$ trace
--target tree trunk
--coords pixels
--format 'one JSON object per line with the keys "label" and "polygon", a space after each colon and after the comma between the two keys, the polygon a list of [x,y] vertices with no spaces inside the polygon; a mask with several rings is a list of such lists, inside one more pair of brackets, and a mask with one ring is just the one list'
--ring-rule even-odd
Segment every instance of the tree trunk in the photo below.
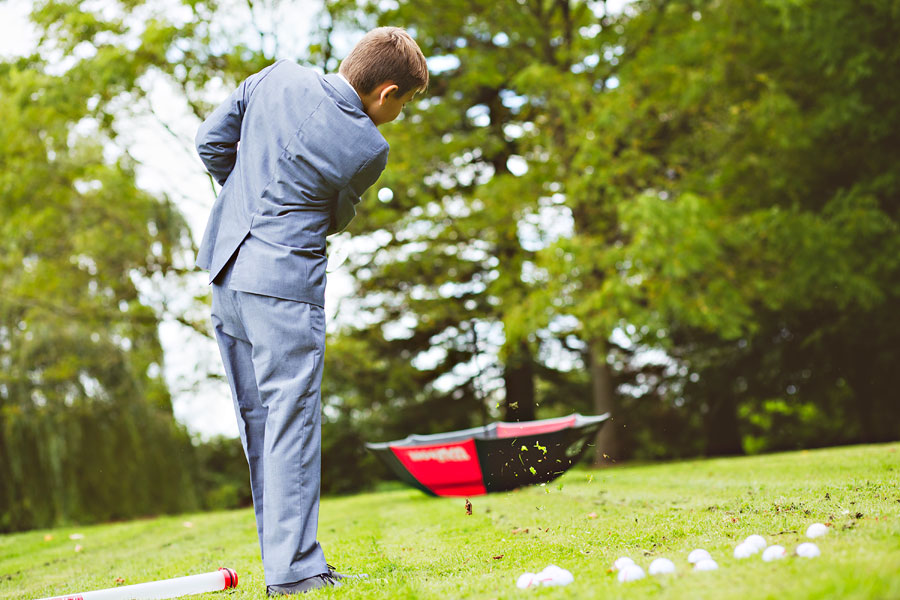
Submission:
{"label": "tree trunk", "polygon": [[589,350],[589,367],[592,385],[592,392],[594,413],[598,415],[608,412],[612,415],[610,421],[601,428],[596,437],[595,464],[602,464],[606,462],[604,455],[615,458],[619,455],[616,432],[617,426],[614,410],[614,394],[610,370],[606,360],[608,352],[607,342],[600,338],[592,340]]}
{"label": "tree trunk", "polygon": [[705,419],[706,435],[706,456],[740,455],[744,453],[738,425],[737,410],[737,401],[731,396],[723,396],[711,404],[710,410]]}
{"label": "tree trunk", "polygon": [[504,371],[504,378],[506,395],[504,420],[509,422],[534,420],[536,416],[534,375],[533,360],[530,349],[525,341],[522,341],[508,358]]}

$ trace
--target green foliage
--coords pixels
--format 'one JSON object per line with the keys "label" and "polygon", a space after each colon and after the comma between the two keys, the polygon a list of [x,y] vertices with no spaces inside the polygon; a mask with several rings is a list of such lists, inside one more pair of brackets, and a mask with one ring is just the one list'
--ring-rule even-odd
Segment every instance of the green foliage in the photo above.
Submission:
{"label": "green foliage", "polygon": [[[620,458],[727,453],[895,438],[900,434],[890,369],[898,362],[900,271],[900,157],[898,16],[896,2],[639,0],[610,15],[606,2],[530,0],[513,3],[430,1],[383,3],[328,0],[310,46],[293,58],[334,69],[332,34],[377,23],[408,26],[434,65],[431,89],[384,132],[392,147],[389,169],[378,184],[393,193],[383,202],[372,192],[351,229],[356,239],[349,263],[357,289],[343,304],[353,323],[330,340],[324,386],[324,489],[341,493],[373,483],[382,473],[360,443],[473,425],[495,418],[519,419],[598,409],[603,385],[612,385]],[[68,409],[128,398],[169,415],[154,313],[140,301],[133,278],[169,274],[190,242],[174,207],[135,189],[128,155],[108,157],[126,103],[146,96],[151,74],[168,79],[198,118],[210,112],[210,88],[231,85],[286,53],[275,32],[259,27],[256,16],[278,4],[185,1],[177,11],[162,3],[132,0],[107,3],[102,11],[72,0],[44,0],[33,9],[47,56],[69,57],[63,84],[36,58],[2,66],[4,123],[0,124],[0,367],[4,425],[0,448],[34,439]],[[206,475],[193,502],[229,506],[246,502],[245,480]],[[217,464],[235,450],[213,445],[197,464]],[[222,14],[246,9],[246,31],[231,30]],[[28,509],[44,515],[68,515],[69,507]],[[32,429],[8,430],[13,421]]]}
{"label": "green foliage", "polygon": [[158,316],[141,300],[137,282],[174,271],[178,254],[191,246],[183,219],[169,203],[149,195],[135,187],[133,166],[126,155],[107,161],[102,121],[86,104],[96,90],[110,82],[103,76],[94,81],[50,75],[45,62],[31,58],[0,65],[0,109],[7,115],[0,127],[0,382],[0,530],[40,527],[58,523],[118,519],[146,514],[187,510],[198,506],[191,477],[192,445],[185,431],[174,423],[169,394],[161,375],[163,357],[157,334]]}
{"label": "green foliage", "polygon": [[540,355],[547,350],[562,352],[544,317],[527,311],[532,291],[545,283],[533,260],[537,249],[558,233],[544,230],[543,213],[554,210],[553,187],[533,131],[547,112],[531,99],[528,74],[566,72],[577,49],[573,31],[591,20],[586,3],[573,8],[536,3],[525,6],[509,3],[404,2],[384,11],[374,2],[369,7],[378,23],[409,27],[425,54],[439,66],[423,99],[409,105],[402,120],[383,129],[392,149],[389,167],[377,185],[391,189],[391,199],[379,202],[372,193],[352,226],[353,236],[362,238],[348,260],[360,300],[347,302],[359,316],[329,346],[325,401],[350,428],[366,431],[369,440],[466,427],[499,417],[514,420],[548,416],[590,405],[561,391],[585,386],[579,372],[549,364]]}
{"label": "green foliage", "polygon": [[[243,507],[251,501],[245,463],[238,440],[214,440],[194,448],[183,429],[173,422],[170,396],[161,375],[163,358],[157,334],[160,316],[138,292],[140,283],[176,280],[190,262],[192,240],[182,216],[168,200],[154,197],[135,187],[135,163],[119,144],[119,131],[130,126],[130,117],[144,114],[147,98],[161,78],[181,92],[189,109],[201,119],[213,109],[206,92],[210,86],[232,85],[270,63],[280,47],[275,19],[269,32],[259,27],[256,18],[266,12],[275,15],[279,4],[191,1],[179,4],[125,0],[95,6],[72,0],[40,0],[32,5],[31,19],[41,34],[39,56],[0,64],[0,105],[8,118],[0,126],[0,365],[0,477],[7,483],[0,493],[0,529],[5,530],[212,507]],[[248,36],[244,20],[230,20],[245,10],[255,33]],[[181,322],[202,332],[207,329],[181,314]],[[327,4],[335,12],[350,10],[339,2]]]}
{"label": "green foliage", "polygon": [[195,444],[197,485],[202,507],[207,510],[233,509],[252,505],[252,497],[246,459],[239,438],[216,437],[205,442]]}
{"label": "green foliage", "polygon": [[[740,452],[743,438],[752,449],[794,447],[858,440],[888,440],[900,435],[900,424],[890,406],[893,385],[886,369],[896,358],[898,282],[898,113],[891,99],[899,90],[883,77],[900,69],[900,55],[890,41],[897,36],[893,2],[759,4],[736,0],[728,2],[640,2],[622,30],[621,51],[614,70],[617,85],[593,96],[589,110],[561,119],[567,133],[553,148],[574,158],[563,185],[576,220],[577,234],[544,251],[539,259],[551,276],[534,304],[577,315],[588,337],[628,329],[632,346],[664,349],[673,366],[652,378],[640,407],[623,398],[620,415],[642,432],[628,437],[631,452],[644,453],[651,449],[643,442],[665,433],[647,419],[655,402],[701,416],[677,419],[706,439],[697,451]],[[792,425],[759,417],[781,403],[791,405]],[[828,418],[800,417],[811,407]]]}

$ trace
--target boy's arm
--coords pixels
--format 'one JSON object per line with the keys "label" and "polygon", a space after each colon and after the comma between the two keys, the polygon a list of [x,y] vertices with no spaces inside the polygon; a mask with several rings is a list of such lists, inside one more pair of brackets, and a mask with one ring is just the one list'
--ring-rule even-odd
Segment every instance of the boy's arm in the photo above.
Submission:
{"label": "boy's arm", "polygon": [[228,99],[224,102],[201,124],[195,139],[197,151],[205,167],[220,185],[224,184],[235,165],[238,141],[240,140],[241,124],[245,110],[251,94],[260,81],[271,71],[275,63],[244,80]]}
{"label": "boy's arm", "polygon": [[386,165],[388,156],[388,148],[386,144],[377,153],[358,170],[344,189],[340,191],[335,201],[329,228],[326,235],[330,235],[342,231],[354,217],[356,213],[355,207],[360,201],[361,195],[378,180]]}

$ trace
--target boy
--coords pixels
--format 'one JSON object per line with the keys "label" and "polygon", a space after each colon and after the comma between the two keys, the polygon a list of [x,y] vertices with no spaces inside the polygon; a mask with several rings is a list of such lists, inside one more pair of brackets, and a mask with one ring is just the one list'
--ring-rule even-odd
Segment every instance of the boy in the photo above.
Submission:
{"label": "boy", "polygon": [[386,165],[388,146],[376,127],[396,119],[406,102],[428,85],[428,74],[424,56],[415,41],[402,29],[383,27],[367,33],[344,60],[337,75],[324,75],[282,59],[245,80],[201,125],[196,140],[198,153],[209,172],[223,187],[213,207],[198,255],[197,266],[209,270],[213,291],[212,321],[233,397],[241,439],[250,469],[251,487],[268,595],[283,595],[338,585],[342,576],[331,569],[316,539],[320,484],[320,390],[325,339],[324,297],[326,260],[325,235],[341,231],[353,217],[361,194],[377,180]]}

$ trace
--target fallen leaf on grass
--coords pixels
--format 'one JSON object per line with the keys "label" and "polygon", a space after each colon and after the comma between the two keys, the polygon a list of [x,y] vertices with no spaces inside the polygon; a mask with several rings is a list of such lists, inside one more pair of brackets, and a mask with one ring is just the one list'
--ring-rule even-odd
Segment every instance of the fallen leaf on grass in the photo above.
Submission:
{"label": "fallen leaf on grass", "polygon": [[500,560],[505,556],[502,554],[499,555],[491,557],[495,560]]}
{"label": "fallen leaf on grass", "polygon": [[126,582],[127,581],[123,578],[119,577],[115,580],[116,585],[124,585]]}
{"label": "fallen leaf on grass", "polygon": [[472,515],[473,513],[472,504],[467,498],[465,501],[465,506],[467,516],[468,515]]}
{"label": "fallen leaf on grass", "polygon": [[52,541],[53,539],[53,535],[48,534],[44,536],[44,541]]}
{"label": "fallen leaf on grass", "polygon": [[514,535],[519,533],[523,533],[528,534],[530,529],[526,528],[515,528],[510,532]]}

